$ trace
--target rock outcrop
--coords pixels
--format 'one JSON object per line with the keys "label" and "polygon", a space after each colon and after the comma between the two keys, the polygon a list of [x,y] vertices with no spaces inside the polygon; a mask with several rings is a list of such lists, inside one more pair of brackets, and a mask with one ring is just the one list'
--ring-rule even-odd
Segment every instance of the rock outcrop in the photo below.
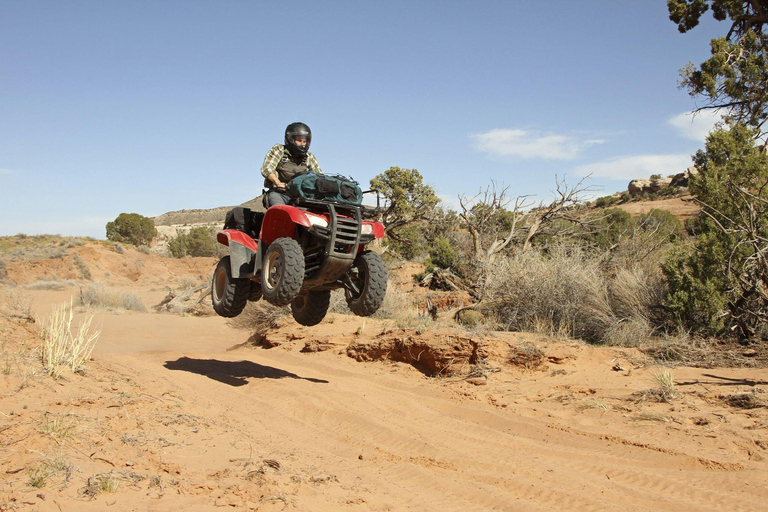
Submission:
{"label": "rock outcrop", "polygon": [[665,177],[657,177],[646,179],[639,179],[633,180],[628,184],[628,193],[633,196],[639,196],[652,193],[657,193],[668,188],[687,188],[688,184],[689,178],[698,172],[695,166],[691,166],[683,172],[672,176]]}

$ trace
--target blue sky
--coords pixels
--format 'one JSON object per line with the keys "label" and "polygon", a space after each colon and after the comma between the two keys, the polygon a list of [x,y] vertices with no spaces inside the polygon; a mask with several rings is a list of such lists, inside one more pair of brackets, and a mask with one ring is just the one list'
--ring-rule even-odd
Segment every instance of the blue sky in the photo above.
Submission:
{"label": "blue sky", "polygon": [[708,41],[726,30],[707,14],[704,25],[682,36],[668,17],[664,0],[352,1],[298,2],[250,1],[78,1],[0,0],[0,235],[52,233],[105,238],[105,224],[124,211],[151,216],[182,208],[208,208],[241,203],[260,194],[263,181],[258,170],[268,149],[281,140],[286,124],[302,120],[313,129],[312,149],[324,171],[351,176],[363,184],[391,166],[415,168],[449,205],[461,194],[471,196],[494,181],[510,186],[509,193],[549,200],[557,175],[572,184],[591,171],[588,183],[605,195],[625,189],[629,179],[684,171],[713,121],[707,116],[686,116],[698,103],[677,87],[678,70],[689,61],[699,64],[709,55]]}

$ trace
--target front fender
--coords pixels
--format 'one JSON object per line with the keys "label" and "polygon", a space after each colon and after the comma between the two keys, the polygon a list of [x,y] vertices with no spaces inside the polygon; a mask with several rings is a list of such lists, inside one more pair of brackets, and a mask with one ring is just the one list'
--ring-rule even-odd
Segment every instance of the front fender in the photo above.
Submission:
{"label": "front fender", "polygon": [[285,205],[277,205],[269,208],[266,213],[262,225],[260,239],[264,244],[268,245],[278,238],[285,237],[293,238],[296,226],[299,225],[309,228],[310,224],[304,211],[293,206]]}
{"label": "front fender", "polygon": [[217,235],[218,242],[229,247],[231,268],[231,274],[233,278],[249,278],[254,276],[255,272],[261,269],[261,245],[258,241],[254,241],[251,237],[239,230],[222,230]]}

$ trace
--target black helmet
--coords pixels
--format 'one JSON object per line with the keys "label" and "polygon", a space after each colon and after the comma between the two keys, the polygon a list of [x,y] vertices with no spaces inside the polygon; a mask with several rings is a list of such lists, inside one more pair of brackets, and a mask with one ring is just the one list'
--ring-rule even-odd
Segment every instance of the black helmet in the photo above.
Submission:
{"label": "black helmet", "polygon": [[[309,149],[311,142],[311,130],[305,123],[296,122],[288,125],[285,131],[285,144],[291,154],[296,157],[302,157],[306,155]],[[307,140],[304,146],[296,144],[297,137],[303,137]]]}

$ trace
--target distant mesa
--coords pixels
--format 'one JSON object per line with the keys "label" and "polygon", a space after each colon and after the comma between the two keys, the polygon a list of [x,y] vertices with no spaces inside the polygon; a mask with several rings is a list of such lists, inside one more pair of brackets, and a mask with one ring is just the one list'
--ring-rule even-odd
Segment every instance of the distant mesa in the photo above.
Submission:
{"label": "distant mesa", "polygon": [[[168,212],[153,218],[158,234],[152,244],[154,252],[164,252],[169,241],[180,234],[187,234],[193,228],[202,226],[207,228],[222,229],[226,213],[235,206],[224,206],[210,209],[186,209]],[[254,211],[265,212],[262,202],[262,196],[259,196],[236,206],[249,208]]]}

